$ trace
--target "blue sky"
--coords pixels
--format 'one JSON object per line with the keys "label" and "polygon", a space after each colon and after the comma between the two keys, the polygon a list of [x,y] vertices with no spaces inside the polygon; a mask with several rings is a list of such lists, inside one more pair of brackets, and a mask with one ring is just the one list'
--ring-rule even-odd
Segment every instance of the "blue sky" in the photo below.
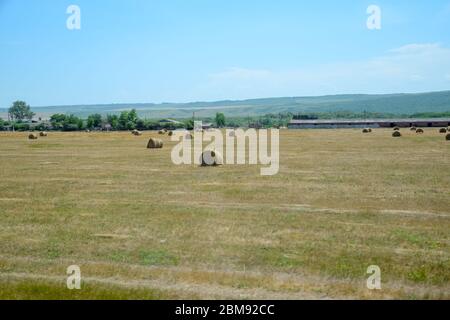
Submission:
{"label": "blue sky", "polygon": [[[362,1],[238,0],[129,0],[125,1],[103,0],[0,0],[0,107],[7,107],[16,99],[26,100],[32,106],[109,103],[209,101],[214,100],[285,96],[297,96],[348,93],[380,93],[450,90],[450,0],[412,1]],[[373,3],[382,9],[382,30],[370,30],[366,27],[367,7]],[[81,30],[68,30],[66,9],[73,3],[81,8]]]}

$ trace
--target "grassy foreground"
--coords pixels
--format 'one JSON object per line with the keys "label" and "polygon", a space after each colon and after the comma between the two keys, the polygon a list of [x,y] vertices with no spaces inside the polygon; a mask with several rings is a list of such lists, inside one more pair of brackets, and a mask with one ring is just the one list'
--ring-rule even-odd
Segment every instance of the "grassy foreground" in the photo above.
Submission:
{"label": "grassy foreground", "polygon": [[[265,177],[259,175],[260,167],[227,165],[215,168],[173,165],[169,157],[173,144],[165,135],[165,148],[161,150],[146,150],[147,139],[158,134],[149,131],[138,137],[125,133],[50,133],[48,137],[29,142],[26,133],[0,133],[0,299],[169,299],[173,298],[300,299],[353,298],[450,299],[450,144],[434,127],[421,136],[404,129],[402,138],[391,138],[392,131],[380,129],[365,135],[359,130],[313,130],[281,132],[280,171],[277,176]],[[66,268],[73,264],[80,265],[83,282],[82,290],[76,292],[66,289]],[[379,265],[382,273],[382,290],[373,291],[366,289],[367,269],[371,265]]]}

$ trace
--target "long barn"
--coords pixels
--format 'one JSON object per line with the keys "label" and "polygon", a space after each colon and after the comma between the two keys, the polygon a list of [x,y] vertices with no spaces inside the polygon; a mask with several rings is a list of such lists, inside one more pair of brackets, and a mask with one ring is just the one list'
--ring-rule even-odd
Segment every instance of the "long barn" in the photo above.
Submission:
{"label": "long barn", "polygon": [[348,128],[385,128],[402,127],[406,128],[411,127],[445,127],[450,126],[450,118],[413,119],[406,118],[408,119],[380,119],[358,120],[343,120],[339,119],[329,120],[291,120],[287,127],[290,129],[325,129]]}

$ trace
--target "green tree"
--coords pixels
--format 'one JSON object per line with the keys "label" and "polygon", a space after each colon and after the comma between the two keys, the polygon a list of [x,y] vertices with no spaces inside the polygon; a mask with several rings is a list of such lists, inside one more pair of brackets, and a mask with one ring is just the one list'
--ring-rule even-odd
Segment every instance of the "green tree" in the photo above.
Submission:
{"label": "green tree", "polygon": [[67,131],[75,131],[83,129],[83,120],[73,115],[55,114],[50,117],[50,121],[52,125],[53,128],[56,129]]}
{"label": "green tree", "polygon": [[145,122],[145,128],[148,130],[156,130],[160,128],[160,126],[159,122],[154,120],[150,120],[146,119]]}
{"label": "green tree", "polygon": [[220,127],[224,127],[226,124],[225,115],[222,113],[216,113],[215,120],[217,126]]}
{"label": "green tree", "polygon": [[124,130],[127,128],[128,121],[128,117],[129,113],[128,111],[122,111],[119,117],[118,121],[119,125],[119,129]]}
{"label": "green tree", "polygon": [[63,129],[64,123],[66,119],[66,115],[64,114],[54,114],[50,117],[50,121],[53,128],[58,130]]}
{"label": "green tree", "polygon": [[107,115],[107,123],[109,123],[114,130],[115,130],[119,129],[119,117],[116,115]]}
{"label": "green tree", "polygon": [[146,123],[144,119],[138,119],[136,123],[136,129],[141,130],[145,130],[146,128]]}
{"label": "green tree", "polygon": [[132,122],[133,121],[128,121],[126,125],[126,130],[132,130],[136,129],[136,123]]}
{"label": "green tree", "polygon": [[16,120],[21,121],[25,119],[31,120],[35,114],[31,111],[30,106],[25,103],[27,102],[21,101],[15,101],[8,111],[11,120]]}
{"label": "green tree", "polygon": [[66,116],[64,121],[63,122],[63,130],[66,131],[72,131],[81,130],[83,127],[83,120],[73,115],[68,115],[70,116]]}
{"label": "green tree", "polygon": [[93,128],[97,128],[101,126],[102,122],[102,117],[101,115],[97,113],[98,114],[93,114],[88,116],[87,123],[87,127],[91,129]]}
{"label": "green tree", "polygon": [[122,130],[132,130],[136,128],[139,118],[135,109],[130,110],[132,111],[122,111],[120,115],[118,120],[119,124],[119,128]]}
{"label": "green tree", "polygon": [[193,119],[189,119],[185,121],[184,124],[185,128],[188,130],[193,130],[194,128],[194,121]]}
{"label": "green tree", "polygon": [[128,121],[133,123],[136,124],[139,118],[138,117],[137,113],[135,109],[132,109],[128,114]]}

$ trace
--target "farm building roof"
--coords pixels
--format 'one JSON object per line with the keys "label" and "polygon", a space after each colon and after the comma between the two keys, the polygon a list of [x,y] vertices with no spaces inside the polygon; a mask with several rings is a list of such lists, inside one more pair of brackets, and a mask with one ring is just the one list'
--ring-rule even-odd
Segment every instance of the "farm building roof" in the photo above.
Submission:
{"label": "farm building roof", "polygon": [[312,120],[291,120],[289,124],[330,124],[343,123],[347,124],[376,123],[405,123],[428,122],[450,122],[450,118],[402,118],[398,119],[365,119],[367,120],[361,119],[334,119]]}

